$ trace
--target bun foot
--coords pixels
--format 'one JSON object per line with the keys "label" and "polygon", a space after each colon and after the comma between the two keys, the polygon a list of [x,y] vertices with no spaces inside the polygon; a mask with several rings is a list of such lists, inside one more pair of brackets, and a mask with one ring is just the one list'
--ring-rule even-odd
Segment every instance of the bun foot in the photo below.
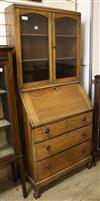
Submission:
{"label": "bun foot", "polygon": [[87,168],[90,169],[92,168],[92,161],[89,161],[87,165]]}
{"label": "bun foot", "polygon": [[41,195],[40,192],[34,192],[34,198],[36,199],[40,198]]}
{"label": "bun foot", "polygon": [[93,168],[94,167],[96,166],[96,162],[94,160],[92,163]]}

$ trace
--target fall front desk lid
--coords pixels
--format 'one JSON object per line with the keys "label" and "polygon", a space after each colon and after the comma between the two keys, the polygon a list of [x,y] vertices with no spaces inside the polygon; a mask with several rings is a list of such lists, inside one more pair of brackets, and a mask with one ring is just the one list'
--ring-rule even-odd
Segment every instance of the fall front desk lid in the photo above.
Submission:
{"label": "fall front desk lid", "polygon": [[92,107],[89,99],[85,91],[82,86],[78,83],[79,84],[73,84],[61,86],[54,87],[42,89],[32,90],[34,91],[23,92],[21,93],[21,97],[29,120],[32,126],[33,127],[37,127],[35,126],[41,125],[58,120],[71,116],[92,110]]}

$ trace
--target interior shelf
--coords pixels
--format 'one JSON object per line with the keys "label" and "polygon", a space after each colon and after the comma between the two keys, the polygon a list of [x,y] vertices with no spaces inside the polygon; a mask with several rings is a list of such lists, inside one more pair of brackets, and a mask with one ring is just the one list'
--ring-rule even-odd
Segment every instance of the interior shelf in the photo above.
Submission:
{"label": "interior shelf", "polygon": [[2,57],[1,59],[0,57],[0,61],[7,61],[9,59],[6,57]]}
{"label": "interior shelf", "polygon": [[0,128],[6,127],[11,125],[11,123],[5,119],[1,119],[3,120],[0,120]]}
{"label": "interior shelf", "polygon": [[76,59],[76,57],[63,57],[59,58],[56,58],[56,60],[67,60]]}
{"label": "interior shelf", "polygon": [[3,89],[0,89],[0,94],[8,93],[7,92],[7,91]]}
{"label": "interior shelf", "polygon": [[[36,37],[48,37],[48,34],[32,34],[22,33],[21,36],[25,36]],[[56,35],[56,37],[67,38],[76,38],[76,36],[74,35],[62,35],[58,34],[60,35]]]}
{"label": "interior shelf", "polygon": [[[43,37],[47,37],[49,35],[47,34],[34,34],[22,33],[21,36],[30,36]],[[62,37],[75,38],[77,36],[75,35],[71,35],[61,34],[57,34],[56,37]]]}
{"label": "interior shelf", "polygon": [[32,34],[22,33],[21,36],[31,36],[42,37],[40,36],[45,37],[46,36],[47,38],[48,34]]}
{"label": "interior shelf", "polygon": [[56,37],[64,37],[71,38],[75,38],[77,36],[73,35],[67,35],[63,34],[65,35],[57,34]]}
{"label": "interior shelf", "polygon": [[[41,59],[43,58],[39,59],[24,59],[21,61],[26,62],[39,61],[48,61],[48,59],[46,58]],[[76,57],[63,57],[59,58],[56,58],[56,60],[65,60],[76,59]]]}
{"label": "interior shelf", "polygon": [[1,158],[14,154],[14,151],[13,147],[9,146],[5,146],[4,148],[0,149],[0,158]]}
{"label": "interior shelf", "polygon": [[26,62],[39,61],[48,61],[48,58],[39,58],[35,59],[25,59],[21,61]]}

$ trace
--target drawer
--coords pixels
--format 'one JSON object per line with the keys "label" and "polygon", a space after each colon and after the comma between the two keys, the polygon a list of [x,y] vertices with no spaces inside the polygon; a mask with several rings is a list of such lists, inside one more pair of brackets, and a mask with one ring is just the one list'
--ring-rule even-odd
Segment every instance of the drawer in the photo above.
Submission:
{"label": "drawer", "polygon": [[63,151],[76,145],[86,141],[87,140],[92,138],[92,125],[89,125],[89,126],[81,128],[76,130],[62,135],[46,141],[44,142],[40,142],[42,143],[36,144],[34,145],[36,150],[36,160],[38,161],[53,155],[59,152]]}
{"label": "drawer", "polygon": [[38,180],[41,180],[62,170],[80,161],[90,155],[91,151],[91,140],[88,141],[72,148],[60,153],[56,155],[46,159],[39,162],[37,162],[37,168]]}
{"label": "drawer", "polygon": [[91,123],[92,123],[93,116],[92,118],[93,114],[92,112],[87,112],[89,113],[85,113],[81,115],[68,119],[68,131],[72,131],[73,130],[87,125]]}
{"label": "drawer", "polygon": [[35,143],[42,141],[47,140],[51,138],[61,134],[66,133],[68,129],[67,120],[62,120],[64,121],[60,121],[56,123],[50,124],[46,126],[34,129],[33,131],[34,139]]}
{"label": "drawer", "polygon": [[59,121],[55,123],[50,124],[46,126],[40,127],[33,130],[34,140],[35,143],[41,142],[42,141],[47,140],[60,135],[66,133],[66,132],[74,130],[83,126],[85,126],[92,122],[92,112],[88,112],[90,113],[85,113],[81,115],[79,115],[75,117],[63,120],[64,121]]}

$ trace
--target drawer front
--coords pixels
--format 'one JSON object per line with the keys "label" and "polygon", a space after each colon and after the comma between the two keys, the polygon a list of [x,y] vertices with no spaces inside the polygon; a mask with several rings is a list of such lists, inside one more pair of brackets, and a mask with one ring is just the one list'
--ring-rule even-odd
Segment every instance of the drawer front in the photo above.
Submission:
{"label": "drawer front", "polygon": [[83,126],[85,126],[92,122],[92,112],[88,112],[90,113],[85,113],[81,115],[61,121],[60,121],[56,123],[50,124],[46,126],[34,129],[33,132],[34,137],[34,141],[35,143],[50,139],[59,135],[67,132],[70,131],[74,130]]}
{"label": "drawer front", "polygon": [[68,129],[67,120],[64,120],[56,123],[50,124],[46,126],[35,129],[34,130],[33,132],[34,138],[35,143],[42,141],[47,140],[51,138],[61,134],[67,132]]}
{"label": "drawer front", "polygon": [[57,153],[65,150],[74,146],[75,145],[79,144],[86,141],[87,140],[92,138],[92,125],[89,125],[89,126],[81,128],[82,129],[78,129],[69,133],[64,134],[55,138],[51,139],[41,143],[37,144],[34,145],[36,150],[36,160],[38,161],[50,156],[51,156]]}
{"label": "drawer front", "polygon": [[91,140],[88,141],[72,148],[60,153],[56,155],[46,159],[39,162],[37,162],[37,168],[38,180],[41,180],[45,178],[62,170],[65,168],[66,168],[80,161],[90,155],[91,149]]}
{"label": "drawer front", "polygon": [[68,119],[68,131],[72,131],[73,130],[87,125],[91,123],[92,123],[93,116],[92,118],[93,113],[91,112],[87,113],[85,113],[76,117],[75,117]]}

